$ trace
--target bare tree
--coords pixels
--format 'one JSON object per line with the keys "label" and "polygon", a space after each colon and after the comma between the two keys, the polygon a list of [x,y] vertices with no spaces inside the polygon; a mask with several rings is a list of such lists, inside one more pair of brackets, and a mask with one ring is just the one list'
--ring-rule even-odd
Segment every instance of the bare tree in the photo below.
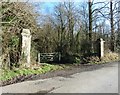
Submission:
{"label": "bare tree", "polygon": [[120,33],[120,0],[118,3],[118,30]]}
{"label": "bare tree", "polygon": [[113,13],[113,4],[112,0],[110,0],[110,21],[111,25],[110,23],[111,27],[111,51],[114,51],[115,49],[115,38],[114,25],[113,20],[114,22]]}
{"label": "bare tree", "polygon": [[[90,51],[93,52],[94,51],[92,42],[94,41],[93,32],[94,29],[96,32],[96,28],[98,28],[98,24],[97,26],[96,22],[100,22],[98,21],[100,20],[97,21],[97,19],[99,19],[103,18],[100,16],[100,12],[103,16],[105,14],[102,14],[102,9],[106,8],[106,7],[108,3],[104,2],[94,2],[94,0],[88,0],[88,4],[89,18],[89,40],[91,44],[91,46],[89,47],[91,47]],[[100,6],[99,5],[102,4],[102,6]],[[96,24],[93,23],[94,21],[95,23]],[[98,6],[100,7],[97,7],[98,4]],[[93,25],[94,25],[94,26],[93,27]],[[95,36],[95,33],[94,34]]]}
{"label": "bare tree", "polygon": [[76,12],[74,2],[65,2],[64,4],[67,18],[67,28],[68,26],[67,30],[68,28],[67,32],[68,30],[69,39],[70,47],[70,51],[73,51],[74,49],[74,29],[76,21]]}
{"label": "bare tree", "polygon": [[89,6],[89,41],[93,42],[92,41],[92,18],[93,20],[92,15],[92,2],[93,1],[89,0],[88,4]]}

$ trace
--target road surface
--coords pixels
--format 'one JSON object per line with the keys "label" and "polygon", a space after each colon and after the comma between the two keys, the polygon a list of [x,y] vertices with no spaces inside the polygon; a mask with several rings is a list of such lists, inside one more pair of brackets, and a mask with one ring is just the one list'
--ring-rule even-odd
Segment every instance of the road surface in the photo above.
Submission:
{"label": "road surface", "polygon": [[40,93],[44,92],[53,93],[118,93],[118,63],[114,63],[116,64],[112,64],[106,67],[101,68],[96,70],[91,71],[87,71],[79,73],[74,74],[66,78],[67,77],[55,77],[46,79],[42,79],[31,81],[27,81],[19,83],[6,86],[2,87],[2,93]]}

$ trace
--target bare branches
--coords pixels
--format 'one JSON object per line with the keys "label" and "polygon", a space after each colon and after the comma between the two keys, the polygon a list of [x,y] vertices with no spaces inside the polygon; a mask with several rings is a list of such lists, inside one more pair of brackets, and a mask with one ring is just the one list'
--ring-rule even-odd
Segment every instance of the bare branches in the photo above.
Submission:
{"label": "bare branches", "polygon": [[7,22],[0,22],[2,24],[11,24],[15,22],[13,22],[17,17],[16,15],[11,21]]}
{"label": "bare branches", "polygon": [[[96,11],[101,11],[101,10],[106,8],[106,9],[110,7],[106,7],[109,3],[109,2],[104,5],[104,6],[93,10],[92,13],[94,13]],[[99,4],[99,3],[100,2],[96,3]]]}

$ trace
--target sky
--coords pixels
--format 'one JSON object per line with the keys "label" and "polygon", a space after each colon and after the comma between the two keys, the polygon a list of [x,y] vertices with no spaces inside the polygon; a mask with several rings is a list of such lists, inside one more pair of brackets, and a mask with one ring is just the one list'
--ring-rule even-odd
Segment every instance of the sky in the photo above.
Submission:
{"label": "sky", "polygon": [[41,13],[44,14],[51,14],[53,12],[54,8],[55,5],[59,3],[57,2],[34,2],[33,4],[35,7],[35,11],[41,14]]}
{"label": "sky", "polygon": [[[57,2],[58,0],[55,0],[56,2],[33,2],[34,5],[34,4],[36,9],[35,9],[38,13],[40,13],[40,14],[49,15],[52,14],[54,12],[54,7],[55,7],[55,5],[57,5],[59,2]],[[109,24],[110,22],[108,20],[106,20],[106,23]],[[78,0],[80,1],[83,2],[83,0]],[[94,2],[97,0],[94,0]],[[100,1],[103,1],[103,0]],[[84,0],[84,1],[86,1]],[[88,0],[87,0],[88,1]],[[104,0],[105,1],[105,0]],[[79,3],[80,3],[80,2]]]}
{"label": "sky", "polygon": [[[60,2],[66,1],[67,2],[71,1],[69,2],[73,1],[71,2],[77,2],[75,3],[80,2],[78,3],[82,2],[86,2],[89,0],[33,0],[35,1],[32,0],[28,1],[36,4],[35,6],[36,8],[40,8],[42,10],[36,10],[41,12],[45,14],[47,14],[45,13],[50,14],[52,11],[53,13],[54,6]],[[98,1],[96,2],[102,2],[107,1],[109,0],[94,0],[94,2]],[[40,4],[41,3],[43,4]],[[36,5],[37,5],[37,6],[36,7]],[[39,5],[40,5],[40,6],[39,7]]]}
{"label": "sky", "polygon": [[43,4],[42,8],[42,12],[45,13],[49,14],[53,12],[54,8],[54,6],[59,2],[47,2]]}
{"label": "sky", "polygon": [[[29,0],[29,2],[84,2],[84,1],[88,1],[88,0]],[[99,2],[109,1],[109,0],[94,0],[94,1],[98,1]],[[25,0],[20,0],[20,1],[25,1]],[[26,1],[28,1],[26,0]],[[19,1],[19,0],[18,0]]]}

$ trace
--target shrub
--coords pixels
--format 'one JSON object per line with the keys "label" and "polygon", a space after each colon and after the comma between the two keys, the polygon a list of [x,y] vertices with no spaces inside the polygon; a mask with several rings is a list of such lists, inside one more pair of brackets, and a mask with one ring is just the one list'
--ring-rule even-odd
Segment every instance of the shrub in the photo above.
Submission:
{"label": "shrub", "polygon": [[94,64],[99,64],[109,62],[119,61],[119,57],[118,53],[108,52],[110,53],[105,53],[104,57],[100,58],[97,56],[91,56],[83,58],[83,62],[85,63]]}
{"label": "shrub", "polygon": [[62,63],[74,63],[75,61],[75,55],[74,57],[72,53],[66,53],[62,55],[61,60]]}
{"label": "shrub", "polygon": [[61,60],[62,63],[80,63],[81,61],[81,56],[79,54],[75,53],[65,53],[67,54],[63,54]]}
{"label": "shrub", "polygon": [[119,56],[118,53],[108,52],[109,53],[105,53],[104,57],[100,60],[105,63],[108,62],[118,61],[119,60]]}
{"label": "shrub", "polygon": [[89,63],[92,64],[99,64],[100,62],[100,58],[97,56],[91,56],[89,59]]}
{"label": "shrub", "polygon": [[89,57],[83,58],[83,62],[91,64],[99,64],[100,62],[100,58],[97,56],[91,56]]}
{"label": "shrub", "polygon": [[79,64],[80,62],[81,64],[81,59],[77,57],[75,59],[75,63]]}

